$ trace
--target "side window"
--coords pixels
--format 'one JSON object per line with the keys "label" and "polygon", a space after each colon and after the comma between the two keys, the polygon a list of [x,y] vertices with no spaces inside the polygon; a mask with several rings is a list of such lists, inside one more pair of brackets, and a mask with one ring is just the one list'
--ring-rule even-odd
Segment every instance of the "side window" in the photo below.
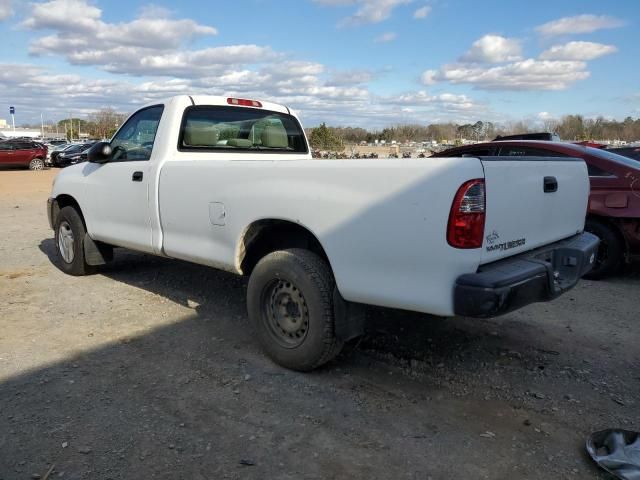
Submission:
{"label": "side window", "polygon": [[453,152],[441,153],[434,155],[434,157],[467,157],[486,156],[490,156],[494,155],[492,147],[483,147],[481,148],[469,148],[461,150],[457,150]]}
{"label": "side window", "polygon": [[304,153],[308,151],[303,132],[297,120],[293,116],[278,112],[253,108],[218,106],[194,106],[186,109],[182,123],[178,148],[183,151],[246,151],[272,153]]}
{"label": "side window", "polygon": [[13,149],[16,150],[27,150],[31,149],[30,145],[28,143],[22,142],[17,142],[13,144]]}
{"label": "side window", "polygon": [[612,174],[596,166],[589,163],[587,165],[588,171],[588,175],[591,177],[609,177],[613,176]]}
{"label": "side window", "polygon": [[500,150],[500,156],[526,156],[549,157],[568,157],[565,154],[549,150],[532,147],[524,146],[503,146]]}
{"label": "side window", "polygon": [[150,159],[158,126],[161,118],[164,107],[161,105],[143,109],[137,112],[127,120],[125,124],[120,128],[111,141],[111,146],[113,150],[113,161],[145,161]]}
{"label": "side window", "polygon": [[7,142],[0,142],[0,151],[12,151],[13,149],[12,144],[11,144]]}
{"label": "side window", "polygon": [[463,151],[463,156],[489,156],[493,155],[492,149],[487,147],[488,148],[484,148],[470,149],[464,152]]}

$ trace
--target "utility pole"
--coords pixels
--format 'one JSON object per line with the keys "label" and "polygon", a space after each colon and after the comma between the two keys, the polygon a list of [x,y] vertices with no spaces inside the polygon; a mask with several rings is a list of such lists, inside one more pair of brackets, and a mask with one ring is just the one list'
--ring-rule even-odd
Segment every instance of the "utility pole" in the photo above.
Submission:
{"label": "utility pole", "polygon": [[43,115],[41,112],[41,137],[44,142],[44,128]]}
{"label": "utility pole", "polygon": [[15,108],[14,106],[10,106],[10,114],[12,119],[12,123],[14,134],[15,132]]}

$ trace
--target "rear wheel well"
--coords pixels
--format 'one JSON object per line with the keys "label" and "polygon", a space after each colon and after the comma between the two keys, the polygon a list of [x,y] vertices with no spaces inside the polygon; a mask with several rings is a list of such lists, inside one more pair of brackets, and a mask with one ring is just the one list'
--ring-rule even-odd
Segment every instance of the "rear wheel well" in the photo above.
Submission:
{"label": "rear wheel well", "polygon": [[330,263],[327,255],[317,238],[305,227],[293,222],[282,220],[269,219],[255,222],[246,229],[238,250],[237,263],[242,274],[249,275],[261,258],[275,251],[292,248],[301,248],[313,252],[322,258],[330,268]]}

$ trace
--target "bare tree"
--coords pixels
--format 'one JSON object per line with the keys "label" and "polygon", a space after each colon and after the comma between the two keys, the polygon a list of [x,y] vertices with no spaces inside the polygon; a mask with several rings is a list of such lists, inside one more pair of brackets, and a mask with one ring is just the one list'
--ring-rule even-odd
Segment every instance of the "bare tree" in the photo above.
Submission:
{"label": "bare tree", "polygon": [[126,118],[126,115],[115,111],[111,108],[104,108],[90,115],[91,122],[96,130],[93,133],[94,136],[102,138],[110,138]]}

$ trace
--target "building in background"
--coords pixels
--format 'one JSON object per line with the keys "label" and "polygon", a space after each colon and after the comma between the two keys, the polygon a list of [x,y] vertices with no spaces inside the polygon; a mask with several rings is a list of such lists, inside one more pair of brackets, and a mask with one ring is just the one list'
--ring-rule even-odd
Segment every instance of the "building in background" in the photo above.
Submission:
{"label": "building in background", "polygon": [[16,128],[15,131],[9,127],[3,127],[0,122],[0,139],[4,139],[21,137],[38,138],[42,135],[40,130]]}

